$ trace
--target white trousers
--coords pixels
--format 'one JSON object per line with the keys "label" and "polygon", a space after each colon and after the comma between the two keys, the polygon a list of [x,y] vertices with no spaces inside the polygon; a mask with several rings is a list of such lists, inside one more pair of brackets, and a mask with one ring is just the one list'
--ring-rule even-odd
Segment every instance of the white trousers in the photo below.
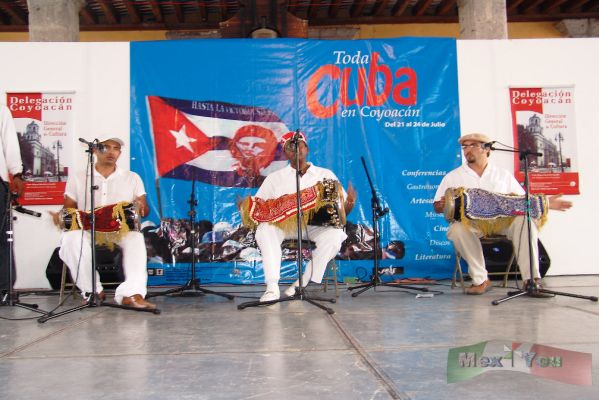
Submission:
{"label": "white trousers", "polygon": [[[456,250],[466,261],[468,265],[468,272],[472,279],[474,285],[479,285],[488,279],[482,247],[479,238],[483,236],[480,232],[472,228],[467,228],[459,222],[454,222],[450,225],[447,236],[453,243]],[[530,269],[527,222],[523,216],[518,216],[509,227],[500,233],[508,238],[513,244],[517,262],[519,266],[522,279],[526,280],[530,278]],[[536,279],[540,277],[539,271],[538,248],[537,244],[538,238],[538,229],[534,222],[531,225],[531,237],[533,245],[533,275]]]}
{"label": "white trousers", "polygon": [[[316,247],[312,252],[312,259],[307,265],[302,276],[302,281],[305,286],[310,281],[320,283],[329,261],[334,258],[339,251],[343,242],[347,236],[342,229],[309,225],[302,234],[303,239],[315,242]],[[284,239],[297,239],[296,232],[288,234],[276,226],[267,223],[263,223],[258,226],[255,237],[261,252],[263,261],[263,267],[265,275],[265,283],[268,285],[277,285],[280,278],[280,272],[282,253],[281,245]]]}
{"label": "white trousers", "polygon": [[[121,305],[123,297],[139,294],[144,298],[147,292],[147,254],[143,234],[139,232],[128,232],[122,236],[121,240],[116,243],[122,250],[122,261],[125,279],[117,288],[115,292],[115,301]],[[92,292],[91,257],[91,234],[87,231],[83,231],[83,238],[81,230],[63,232],[59,256],[68,267],[77,286],[83,294]],[[103,289],[99,274],[96,270],[96,292],[100,293]]]}

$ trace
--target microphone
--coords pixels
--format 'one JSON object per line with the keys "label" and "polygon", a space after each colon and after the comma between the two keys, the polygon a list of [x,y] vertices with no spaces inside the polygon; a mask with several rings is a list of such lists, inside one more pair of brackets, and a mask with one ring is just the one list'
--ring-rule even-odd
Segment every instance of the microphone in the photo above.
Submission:
{"label": "microphone", "polygon": [[292,143],[297,144],[299,142],[300,138],[300,130],[298,129],[297,128],[291,140]]}
{"label": "microphone", "polygon": [[20,205],[18,205],[12,208],[19,213],[27,214],[36,217],[41,217],[42,214],[38,212],[30,210],[25,208]]}
{"label": "microphone", "polygon": [[27,209],[21,206],[17,200],[19,194],[15,193],[11,193],[12,201],[12,206],[13,210],[23,214],[27,214],[36,217],[41,217],[42,215],[41,213]]}
{"label": "microphone", "polygon": [[496,143],[498,142],[496,141],[490,141],[492,142],[488,142],[483,144],[483,148],[485,149],[489,148],[488,149],[494,150],[494,148],[492,146]]}
{"label": "microphone", "polygon": [[94,141],[90,142],[83,138],[79,138],[78,140],[83,143],[87,144],[91,149],[95,149],[99,151],[100,152],[104,153],[106,150],[105,146],[96,139]]}

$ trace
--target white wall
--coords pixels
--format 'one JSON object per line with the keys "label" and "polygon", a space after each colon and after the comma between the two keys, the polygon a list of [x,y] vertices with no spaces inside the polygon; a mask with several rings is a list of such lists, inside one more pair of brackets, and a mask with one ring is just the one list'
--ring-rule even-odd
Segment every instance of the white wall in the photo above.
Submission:
{"label": "white wall", "polygon": [[[599,212],[599,188],[596,183],[599,177],[597,162],[599,146],[597,112],[598,108],[599,78],[596,71],[599,64],[599,39],[541,39],[537,40],[481,41],[458,41],[458,60],[461,128],[463,134],[475,131],[488,133],[493,139],[509,144],[513,144],[508,90],[509,86],[532,87],[575,85],[575,117],[577,140],[578,164],[580,175],[580,195],[565,197],[574,202],[574,208],[564,213],[552,211],[540,237],[548,251],[551,261],[550,275],[597,274],[599,264],[594,256]],[[513,172],[512,154],[495,152],[492,157],[493,161]]]}
{"label": "white wall", "polygon": [[[598,270],[592,252],[595,245],[595,226],[599,218],[599,190],[595,184],[598,173],[593,161],[599,154],[597,133],[598,123],[594,116],[598,107],[599,79],[595,73],[599,60],[599,39],[546,39],[540,40],[496,41],[458,41],[458,62],[462,132],[481,131],[505,143],[512,143],[510,111],[507,92],[509,86],[532,86],[575,85],[576,117],[581,196],[568,196],[576,205],[566,213],[551,212],[549,220],[541,234],[541,238],[548,249],[552,262],[550,274],[597,274]],[[76,104],[74,122],[73,150],[71,172],[84,168],[86,157],[77,137],[92,139],[104,132],[110,132],[129,141],[129,43],[0,43],[0,53],[3,61],[0,65],[0,101],[5,102],[5,91],[48,91],[71,90],[76,92]],[[48,288],[45,270],[52,251],[59,243],[60,232],[53,225],[46,210],[58,210],[60,206],[29,207],[45,214],[41,219],[19,214],[15,228],[16,257],[18,272],[17,288]],[[512,157],[495,152],[492,160],[509,169],[513,169]],[[119,163],[124,167],[129,166],[129,148],[125,147]]]}
{"label": "white wall", "polygon": [[[75,91],[72,155],[73,164],[69,171],[75,171],[85,168],[86,156],[84,147],[76,140],[80,137],[91,139],[106,131],[127,140],[129,136],[129,43],[0,43],[0,52],[2,59],[0,66],[0,102],[6,103],[5,92],[18,91]],[[53,249],[59,245],[60,231],[55,228],[47,211],[58,210],[62,206],[28,206],[34,210],[42,212],[43,216],[39,218],[18,214],[15,226],[15,240],[17,271],[16,288],[50,288],[44,273]],[[126,146],[118,164],[129,168],[129,150]]]}

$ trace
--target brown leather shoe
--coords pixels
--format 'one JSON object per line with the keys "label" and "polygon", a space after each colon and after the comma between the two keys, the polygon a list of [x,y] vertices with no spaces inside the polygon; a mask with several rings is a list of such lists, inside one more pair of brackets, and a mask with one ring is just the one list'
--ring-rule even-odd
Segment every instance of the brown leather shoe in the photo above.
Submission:
{"label": "brown leather shoe", "polygon": [[139,294],[137,294],[127,297],[123,297],[122,304],[123,305],[135,308],[144,309],[155,309],[156,305],[152,303],[147,301]]}
{"label": "brown leather shoe", "polygon": [[491,290],[492,286],[492,285],[491,281],[487,279],[482,283],[478,285],[474,285],[474,284],[469,288],[466,289],[466,294],[471,295],[481,295],[485,293],[490,290]]}

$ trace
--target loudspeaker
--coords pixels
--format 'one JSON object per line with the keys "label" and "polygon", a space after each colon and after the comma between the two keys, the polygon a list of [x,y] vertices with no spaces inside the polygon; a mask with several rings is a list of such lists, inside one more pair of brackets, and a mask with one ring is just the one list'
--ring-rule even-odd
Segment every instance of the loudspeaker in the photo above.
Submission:
{"label": "loudspeaker", "polygon": [[[505,272],[511,255],[512,247],[511,242],[507,239],[497,240],[492,242],[488,242],[481,240],[487,271],[490,273],[501,273]],[[541,277],[545,276],[550,266],[551,262],[546,250],[540,240],[538,241],[539,257],[539,270]],[[497,275],[490,275],[490,280],[499,280],[503,279],[503,276]],[[511,270],[512,271],[520,271],[516,261],[515,260]]]}

